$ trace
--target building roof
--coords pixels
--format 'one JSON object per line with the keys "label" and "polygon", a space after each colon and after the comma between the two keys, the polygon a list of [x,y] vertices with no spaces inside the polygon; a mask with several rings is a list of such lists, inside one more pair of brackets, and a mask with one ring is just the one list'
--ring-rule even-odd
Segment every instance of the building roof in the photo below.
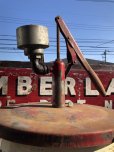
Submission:
{"label": "building roof", "polygon": [[[102,61],[97,60],[87,59],[88,63],[90,64],[92,68],[96,70],[98,69],[98,70],[102,69],[107,70],[114,70],[114,63],[112,63],[106,62],[106,63]],[[0,61],[0,66],[1,68],[5,67],[16,68],[31,68],[31,63],[29,62],[15,61]],[[82,65],[79,63],[79,61],[75,63],[76,64],[72,66],[72,69],[83,69]],[[50,63],[46,63],[48,66],[52,66],[53,62],[48,62]],[[67,59],[63,59],[64,62],[67,66]]]}

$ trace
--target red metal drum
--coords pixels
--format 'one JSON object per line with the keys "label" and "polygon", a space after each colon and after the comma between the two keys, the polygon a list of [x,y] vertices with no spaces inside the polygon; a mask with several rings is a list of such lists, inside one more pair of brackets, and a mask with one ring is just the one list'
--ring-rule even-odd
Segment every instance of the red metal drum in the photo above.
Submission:
{"label": "red metal drum", "polygon": [[57,148],[61,150],[61,148],[63,149],[67,149],[66,151],[73,149],[76,150],[81,149],[85,152],[85,149],[92,148],[97,149],[106,145],[108,145],[112,143],[114,138],[114,110],[104,108],[90,105],[80,105],[76,104],[72,107],[56,108],[52,108],[52,104],[32,104],[30,105],[24,105],[19,107],[7,109],[0,109],[0,137],[7,140],[26,145],[48,148]]}

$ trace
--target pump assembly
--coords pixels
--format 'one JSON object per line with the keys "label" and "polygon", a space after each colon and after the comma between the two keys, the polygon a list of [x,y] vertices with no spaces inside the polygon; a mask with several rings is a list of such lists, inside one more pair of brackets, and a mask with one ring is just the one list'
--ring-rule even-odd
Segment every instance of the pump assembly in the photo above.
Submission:
{"label": "pump assembly", "polygon": [[25,26],[19,27],[17,30],[17,45],[19,49],[24,49],[24,54],[30,58],[30,62],[31,61],[34,72],[38,74],[44,74],[48,73],[48,68],[45,64],[44,66],[44,49],[48,47],[49,47],[48,30],[46,27],[37,25],[27,25]]}
{"label": "pump assembly", "polygon": [[[84,57],[79,48],[77,44],[73,38],[67,27],[61,17],[57,16],[55,19],[57,26],[57,58],[52,68],[53,80],[53,106],[57,107],[61,107],[64,106],[65,101],[65,97],[64,88],[65,78],[69,72],[72,65],[76,62],[77,58],[78,58],[81,63],[86,70],[92,78],[100,91],[101,91],[103,95],[106,95],[105,90],[102,84],[102,83],[96,74],[90,66],[87,61]],[[46,64],[44,62],[44,53],[43,49],[48,47],[49,45],[48,32],[47,28],[43,26],[31,25],[26,25],[28,26],[23,26],[18,28],[17,31],[17,45],[19,49],[24,49],[24,53],[29,57],[32,64],[33,69],[35,73],[40,74],[47,74],[51,71],[50,70]],[[66,70],[65,71],[65,66],[64,62],[60,59],[60,31],[63,36],[66,42],[68,63]]]}
{"label": "pump assembly", "polygon": [[[114,112],[113,110],[95,106],[87,105],[82,105],[74,104],[70,109],[66,103],[65,105],[65,79],[69,73],[72,66],[78,59],[82,65],[89,75],[92,80],[103,96],[107,96],[106,95],[105,89],[101,81],[97,75],[88,63],[79,49],[78,45],[74,39],[65,23],[61,17],[57,16],[55,19],[57,27],[57,58],[53,64],[51,68],[46,65],[44,57],[45,50],[49,45],[48,30],[46,27],[37,25],[28,25],[17,28],[17,47],[24,50],[24,54],[29,58],[32,65],[33,71],[37,74],[45,75],[51,72],[53,81],[52,80],[53,99],[52,103],[47,103],[43,104],[35,102],[30,104],[23,105],[18,105],[18,107],[12,107],[3,109],[0,109],[0,137],[7,140],[3,142],[6,143],[10,140],[9,144],[16,147],[17,144],[24,145],[35,146],[40,149],[42,146],[44,151],[50,151],[50,152],[55,150],[63,152],[74,151],[86,151],[88,147],[88,152],[98,149],[112,143],[114,140]],[[65,63],[61,60],[60,55],[60,32],[64,38],[66,42],[68,64],[65,67]],[[3,151],[5,148],[3,145]],[[41,150],[37,149],[37,152]],[[35,152],[35,150],[31,151]]]}

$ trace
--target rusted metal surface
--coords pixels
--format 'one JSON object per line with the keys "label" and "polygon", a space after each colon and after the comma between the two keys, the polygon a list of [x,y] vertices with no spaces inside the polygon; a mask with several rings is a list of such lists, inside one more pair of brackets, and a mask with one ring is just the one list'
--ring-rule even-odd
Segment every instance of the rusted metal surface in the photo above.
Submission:
{"label": "rusted metal surface", "polygon": [[9,140],[21,143],[46,147],[50,146],[55,147],[84,147],[101,146],[103,145],[112,143],[112,141],[114,137],[114,123],[113,119],[114,115],[114,111],[112,110],[100,107],[88,105],[79,105],[75,104],[72,108],[67,107],[63,108],[52,108],[51,104],[33,104],[29,105],[26,105],[15,108],[9,109],[1,109],[0,112],[0,137]]}
{"label": "rusted metal surface", "polygon": [[87,61],[84,57],[78,46],[78,45],[74,39],[65,23],[60,16],[59,16],[55,18],[55,20],[57,24],[58,25],[60,30],[66,41],[66,43],[67,41],[70,45],[74,50],[74,51],[77,55],[81,63],[86,70],[90,75],[92,79],[93,79],[95,83],[101,91],[103,94],[104,95],[106,95],[106,93],[103,85],[101,81],[97,75],[91,67]]}

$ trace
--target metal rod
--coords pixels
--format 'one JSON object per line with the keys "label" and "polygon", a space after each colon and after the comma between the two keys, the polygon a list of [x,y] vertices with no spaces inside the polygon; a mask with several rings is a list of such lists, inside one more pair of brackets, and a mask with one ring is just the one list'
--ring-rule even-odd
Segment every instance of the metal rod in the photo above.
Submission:
{"label": "metal rod", "polygon": [[60,33],[58,25],[57,26],[57,59],[60,59]]}

